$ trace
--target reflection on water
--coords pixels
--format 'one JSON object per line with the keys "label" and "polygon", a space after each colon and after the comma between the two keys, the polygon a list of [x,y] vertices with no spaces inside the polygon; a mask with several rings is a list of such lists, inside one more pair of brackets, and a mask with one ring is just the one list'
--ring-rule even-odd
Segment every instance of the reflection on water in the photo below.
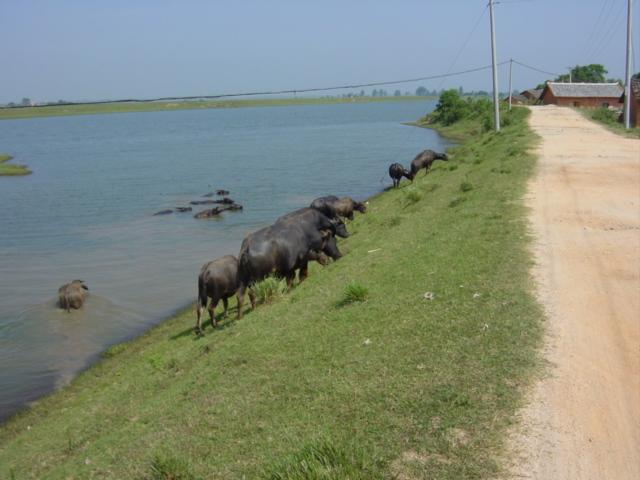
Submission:
{"label": "reflection on water", "polygon": [[[0,421],[21,406],[68,381],[109,345],[131,338],[195,299],[197,273],[204,262],[226,254],[237,254],[242,237],[288,211],[308,205],[313,198],[326,194],[349,195],[361,199],[377,192],[390,183],[386,175],[388,165],[396,160],[406,164],[423,148],[446,148],[433,131],[404,126],[400,122],[416,119],[434,106],[421,101],[383,104],[338,105],[162,112],[0,121],[0,150],[29,165],[35,174],[22,178],[0,178],[0,306]],[[160,210],[182,206],[219,187],[232,191],[230,196],[245,207],[243,212],[226,212],[217,220],[195,220],[192,214],[209,206],[195,206],[192,212],[153,217]],[[58,286],[75,278],[84,279],[91,290],[84,309],[68,313],[54,307]]]}

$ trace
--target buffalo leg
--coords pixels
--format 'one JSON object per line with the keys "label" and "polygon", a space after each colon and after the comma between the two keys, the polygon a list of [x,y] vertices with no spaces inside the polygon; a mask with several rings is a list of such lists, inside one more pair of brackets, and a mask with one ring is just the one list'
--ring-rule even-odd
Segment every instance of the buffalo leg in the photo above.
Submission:
{"label": "buffalo leg", "polygon": [[217,324],[217,322],[215,316],[215,308],[217,307],[219,300],[217,299],[212,299],[212,300],[209,306],[209,312],[211,323],[213,328],[216,328]]}
{"label": "buffalo leg", "polygon": [[243,308],[246,286],[243,284],[241,284],[238,289],[237,294],[237,318],[238,320],[242,318],[243,312]]}
{"label": "buffalo leg", "polygon": [[300,283],[306,279],[308,275],[308,263],[305,262],[300,268],[299,273],[299,281]]}
{"label": "buffalo leg", "polygon": [[228,298],[224,297],[226,298],[223,298],[223,302],[224,310],[223,317],[226,318],[228,317]]}
{"label": "buffalo leg", "polygon": [[203,332],[201,324],[201,320],[202,314],[205,308],[205,306],[199,301],[198,300],[197,311],[197,316],[196,333],[198,334],[202,334]]}
{"label": "buffalo leg", "polygon": [[255,310],[257,302],[255,289],[252,287],[250,287],[248,293],[251,302],[252,308],[252,310]]}

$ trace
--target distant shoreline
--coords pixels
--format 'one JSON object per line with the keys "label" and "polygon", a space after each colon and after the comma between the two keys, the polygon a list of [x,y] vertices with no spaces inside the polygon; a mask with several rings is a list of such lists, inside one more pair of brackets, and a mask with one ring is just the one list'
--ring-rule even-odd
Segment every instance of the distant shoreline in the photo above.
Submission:
{"label": "distant shoreline", "polygon": [[159,102],[140,103],[136,102],[123,102],[100,104],[53,105],[26,107],[8,107],[0,108],[0,120],[61,116],[119,113],[165,111],[202,109],[287,106],[300,105],[345,104],[359,103],[433,100],[437,97],[423,96],[391,96],[383,97],[359,96],[346,98],[339,97],[321,98],[299,98],[261,99],[189,101]]}

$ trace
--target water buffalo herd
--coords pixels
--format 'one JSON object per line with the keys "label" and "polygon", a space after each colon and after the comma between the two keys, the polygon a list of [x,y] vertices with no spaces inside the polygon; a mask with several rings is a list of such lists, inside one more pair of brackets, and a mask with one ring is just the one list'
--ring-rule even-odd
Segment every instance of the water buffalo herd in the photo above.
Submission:
{"label": "water buffalo herd", "polygon": [[[256,307],[256,284],[271,275],[285,279],[289,288],[293,285],[297,272],[299,283],[308,276],[308,263],[314,261],[326,266],[332,259],[337,261],[342,255],[338,248],[336,237],[346,238],[349,234],[343,219],[353,220],[355,211],[366,213],[366,205],[349,197],[340,198],[332,195],[315,199],[308,207],[299,209],[282,216],[271,225],[249,234],[243,240],[238,257],[228,255],[209,262],[202,267],[198,277],[197,317],[196,332],[202,334],[202,314],[207,308],[213,328],[217,326],[214,310],[222,299],[225,318],[228,312],[228,299],[237,295],[237,319],[242,318],[245,293],[249,295],[252,309]],[[393,187],[398,187],[403,176],[412,181],[422,168],[427,174],[436,160],[448,160],[447,154],[425,149],[413,159],[409,171],[397,162],[389,166],[389,175],[393,181]],[[58,289],[58,305],[68,311],[82,307],[88,288],[82,280],[74,280]],[[221,205],[195,214],[197,218],[205,218],[216,215],[225,210],[234,210],[243,208],[226,197],[219,200],[202,200],[190,202],[195,205],[214,203]],[[228,195],[228,191],[220,190],[214,193],[219,196]],[[192,207],[180,207],[177,211],[190,211]],[[204,197],[214,196],[212,192]]]}
{"label": "water buffalo herd", "polygon": [[436,160],[448,161],[448,156],[444,153],[439,153],[432,150],[424,150],[417,155],[412,161],[410,166],[410,170],[405,169],[400,163],[394,163],[389,166],[389,175],[392,179],[393,183],[393,187],[398,187],[403,176],[412,181],[421,169],[425,169],[425,175],[427,174]]}

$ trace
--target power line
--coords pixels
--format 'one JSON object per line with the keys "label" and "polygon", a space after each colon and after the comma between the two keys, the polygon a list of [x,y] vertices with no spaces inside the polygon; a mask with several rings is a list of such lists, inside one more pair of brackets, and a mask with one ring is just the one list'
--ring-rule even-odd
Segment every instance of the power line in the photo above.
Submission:
{"label": "power line", "polygon": [[[249,96],[264,96],[290,94],[306,93],[347,89],[353,89],[367,87],[399,84],[410,83],[447,77],[457,76],[489,69],[492,65],[486,65],[461,71],[450,73],[419,77],[409,79],[346,85],[336,86],[281,90],[273,91],[260,91],[211,95],[161,97],[146,99],[125,99],[84,102],[69,102],[54,104],[58,106],[85,105],[92,105],[118,103],[147,103],[163,101],[182,100],[195,100],[214,99]],[[52,105],[36,105],[35,108]],[[509,62],[505,61],[497,65],[502,65]],[[24,108],[21,106],[17,106],[12,108]]]}
{"label": "power line", "polygon": [[[561,75],[560,74],[543,70],[523,63],[513,59],[513,63],[517,64],[521,66],[537,72],[557,77]],[[502,62],[505,63],[507,62]]]}
{"label": "power line", "polygon": [[583,58],[588,58],[587,54],[592,48],[592,40],[594,40],[594,35],[595,35],[601,20],[606,7],[609,3],[609,2],[614,0],[604,0],[598,16],[588,37],[585,43],[583,51]]}
{"label": "power line", "polygon": [[600,43],[594,50],[592,53],[592,58],[595,59],[604,52],[614,37],[618,26],[620,21],[623,17],[625,10],[625,4],[621,2],[621,7],[609,28],[603,37]]}
{"label": "power line", "polygon": [[[483,17],[488,8],[488,5],[485,5],[470,32],[467,36],[461,47],[454,58],[447,72],[448,74],[454,68],[461,55],[466,48],[469,42],[479,25]],[[436,90],[440,90],[445,81],[444,77]]]}

